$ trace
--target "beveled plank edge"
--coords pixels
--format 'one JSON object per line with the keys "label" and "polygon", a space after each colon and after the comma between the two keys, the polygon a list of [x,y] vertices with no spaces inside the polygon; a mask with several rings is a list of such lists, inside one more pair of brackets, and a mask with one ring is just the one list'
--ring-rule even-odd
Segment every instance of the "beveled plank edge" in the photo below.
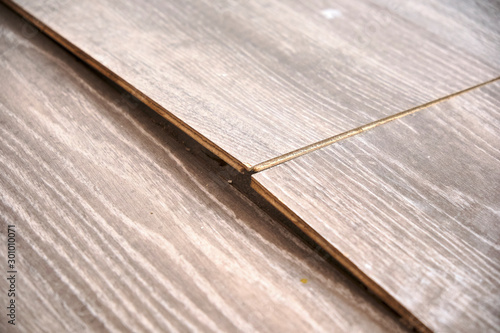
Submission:
{"label": "beveled plank edge", "polygon": [[203,146],[240,172],[248,171],[252,171],[252,165],[239,161],[220,147],[206,137],[202,135],[190,126],[137,89],[133,85],[129,83],[68,40],[63,37],[46,25],[20,6],[9,0],[0,0],[0,2],[4,4],[36,27],[45,34],[77,57],[100,73],[114,82],[126,91],[176,126]]}
{"label": "beveled plank edge", "polygon": [[386,291],[368,276],[338,250],[326,240],[288,207],[270,192],[252,176],[251,179],[251,187],[265,199],[269,202],[289,219],[306,234],[312,239],[358,279],[370,290],[401,316],[404,324],[422,333],[433,332],[407,309]]}
{"label": "beveled plank edge", "polygon": [[375,121],[340,134],[301,148],[291,152],[258,164],[252,167],[251,171],[255,172],[259,172],[269,168],[283,163],[301,156],[330,145],[341,140],[349,138],[390,122],[412,114],[462,94],[494,82],[500,80],[500,76],[494,78],[484,82],[462,90],[445,96],[427,103],[418,106],[395,114]]}

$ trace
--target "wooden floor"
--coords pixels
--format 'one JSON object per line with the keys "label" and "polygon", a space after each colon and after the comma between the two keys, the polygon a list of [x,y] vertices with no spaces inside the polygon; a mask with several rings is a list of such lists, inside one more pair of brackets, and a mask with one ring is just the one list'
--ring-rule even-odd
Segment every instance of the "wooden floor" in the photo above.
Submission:
{"label": "wooden floor", "polygon": [[[403,1],[341,0],[329,5],[320,0],[308,1],[286,0],[277,3],[193,0],[186,2],[154,0],[144,6],[142,0],[94,0],[84,1],[48,0],[39,2],[30,0],[6,0],[9,4],[39,25],[43,30],[187,132],[236,168],[249,170],[261,164],[294,152],[388,116],[422,105],[494,78],[500,73],[498,3],[467,1],[461,6],[448,5],[444,20],[441,1],[420,1],[415,9]],[[465,23],[468,29],[459,28]]]}
{"label": "wooden floor", "polygon": [[[6,224],[15,224],[18,235],[18,326],[12,327],[1,316],[0,332],[201,331],[259,331],[266,332],[289,331],[404,331],[396,316],[338,269],[332,266],[279,224],[266,215],[215,174],[216,164],[195,158],[166,132],[155,114],[141,106],[131,104],[118,92],[46,37],[40,34],[28,40],[25,35],[25,25],[16,15],[0,7],[0,72],[3,81],[9,83],[0,90],[0,218],[1,222],[0,241],[6,245]],[[6,299],[7,279],[0,279],[2,308]],[[2,265],[7,262],[6,251],[0,252]]]}
{"label": "wooden floor", "polygon": [[[0,242],[7,243],[6,225],[15,224],[19,234],[19,327],[0,322],[0,331],[47,332],[85,331],[370,332],[379,331],[500,332],[500,24],[500,3],[496,0],[425,0],[419,1],[369,0],[252,2],[217,0],[162,1],[116,0],[66,1],[1,0],[11,8],[0,6],[0,168]],[[288,224],[294,224],[338,261],[311,246]],[[287,217],[263,209],[271,203]],[[267,202],[254,197],[250,184]],[[7,280],[1,279],[0,290],[7,290]],[[0,260],[6,263],[6,251],[0,251]]]}
{"label": "wooden floor", "polygon": [[500,80],[388,124],[254,175],[254,187],[296,221],[336,257],[396,308],[401,306],[400,312],[412,314],[418,318],[428,327],[439,332],[486,332],[500,329]]}

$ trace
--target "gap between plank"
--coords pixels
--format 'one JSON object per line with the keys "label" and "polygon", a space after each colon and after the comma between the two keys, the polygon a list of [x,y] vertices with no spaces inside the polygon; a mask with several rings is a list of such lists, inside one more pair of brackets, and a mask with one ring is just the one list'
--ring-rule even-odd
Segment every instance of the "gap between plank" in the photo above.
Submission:
{"label": "gap between plank", "polygon": [[378,120],[340,134],[301,148],[291,152],[269,160],[258,164],[252,167],[250,171],[254,173],[262,171],[269,168],[296,158],[311,152],[325,147],[341,140],[349,138],[356,135],[392,121],[406,116],[412,114],[436,104],[470,91],[494,82],[500,80],[500,76],[490,80],[465,89],[432,101],[407,110]]}

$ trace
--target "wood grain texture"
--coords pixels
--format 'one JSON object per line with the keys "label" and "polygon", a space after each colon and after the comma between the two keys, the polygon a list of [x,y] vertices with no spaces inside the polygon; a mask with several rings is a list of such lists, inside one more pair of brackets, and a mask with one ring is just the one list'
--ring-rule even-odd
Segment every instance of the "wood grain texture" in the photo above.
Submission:
{"label": "wood grain texture", "polygon": [[[42,34],[34,36],[19,17],[0,5],[0,74],[3,84],[0,92],[0,244],[6,244],[7,224],[15,224],[17,232],[18,277],[17,326],[13,329],[2,314],[0,332],[112,332],[241,331],[252,332],[325,331],[405,331],[394,314],[362,289],[359,285],[312,250],[278,223],[271,219],[215,174],[217,167],[189,153],[157,123],[164,120],[146,107],[131,103],[94,73]],[[5,310],[7,281],[4,277],[0,281],[0,305]],[[0,260],[3,270],[7,261],[6,245],[1,247]]]}
{"label": "wood grain texture", "polygon": [[[139,0],[101,0],[79,1],[57,0],[34,1],[28,0],[6,0],[9,4],[83,59],[91,64],[237,168],[242,170],[385,117],[426,103],[497,77],[500,73],[500,49],[497,2],[464,1],[459,7],[448,1],[425,1],[411,7],[404,1],[361,1],[339,0],[333,4],[320,0],[306,1],[288,0],[279,2],[218,0],[165,1],[155,0],[145,5]],[[443,19],[439,8],[448,7],[452,14]],[[453,37],[457,30],[459,38]]]}
{"label": "wood grain texture", "polygon": [[492,332],[500,330],[500,106],[500,81],[485,86],[372,130],[254,175],[253,186],[286,213],[352,271],[402,314],[412,314],[428,328],[440,332]]}

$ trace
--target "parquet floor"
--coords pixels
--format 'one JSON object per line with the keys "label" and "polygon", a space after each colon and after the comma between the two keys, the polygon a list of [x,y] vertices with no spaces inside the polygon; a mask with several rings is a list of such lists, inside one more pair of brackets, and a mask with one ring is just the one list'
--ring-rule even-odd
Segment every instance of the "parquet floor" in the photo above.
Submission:
{"label": "parquet floor", "polygon": [[[248,2],[228,0],[142,1],[5,0],[0,10],[0,66],[2,87],[0,91],[1,241],[7,245],[7,225],[16,225],[18,262],[18,327],[0,321],[0,331],[229,331],[318,331],[363,332],[382,331],[491,332],[500,330],[500,20],[499,1],[447,0],[402,1],[389,0]],[[268,212],[253,199],[248,184],[286,216]],[[293,223],[324,250],[315,251],[288,222]],[[7,251],[0,251],[1,261],[8,263]],[[0,289],[8,290],[8,280],[2,279]],[[324,259],[327,252],[337,263]]]}

